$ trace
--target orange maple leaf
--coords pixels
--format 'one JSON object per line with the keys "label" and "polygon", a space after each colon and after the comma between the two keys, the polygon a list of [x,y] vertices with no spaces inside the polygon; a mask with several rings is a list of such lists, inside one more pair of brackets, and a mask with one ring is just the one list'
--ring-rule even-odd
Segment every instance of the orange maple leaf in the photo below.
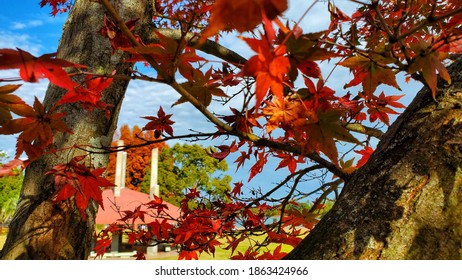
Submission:
{"label": "orange maple leaf", "polygon": [[344,141],[357,144],[361,144],[358,140],[351,135],[340,123],[339,119],[341,114],[339,110],[330,110],[325,112],[318,112],[316,122],[305,122],[298,127],[299,130],[306,132],[308,139],[305,143],[306,145],[306,149],[310,151],[323,152],[333,163],[338,164],[338,151],[336,145],[336,140]]}
{"label": "orange maple leaf", "polygon": [[288,8],[287,0],[235,0],[231,1],[225,0],[218,0],[213,4],[209,24],[202,34],[200,41],[200,43],[204,42],[206,38],[213,36],[222,30],[231,30],[235,29],[239,32],[245,32],[253,29],[262,22],[263,14],[269,19],[271,20],[275,18]]}
{"label": "orange maple leaf", "polygon": [[381,63],[386,64],[388,61],[384,58],[380,57],[374,58],[370,58],[359,55],[348,58],[339,64],[345,67],[350,68],[354,75],[354,79],[348,83],[345,87],[355,86],[361,83],[363,88],[364,93],[369,96],[373,94],[378,86],[381,84],[386,84],[394,87],[400,89],[396,81],[396,76],[393,70],[380,65],[378,64]]}
{"label": "orange maple leaf", "polygon": [[10,111],[22,117],[5,122],[0,129],[0,134],[14,134],[19,133],[16,155],[18,157],[25,151],[30,160],[36,159],[42,150],[50,144],[52,143],[53,133],[56,131],[72,133],[68,126],[60,119],[66,114],[62,113],[54,113],[51,110],[46,112],[44,107],[36,97],[32,108],[26,104],[10,104]]}
{"label": "orange maple leaf", "polygon": [[418,40],[417,43],[411,45],[410,48],[414,51],[416,55],[414,59],[412,65],[411,63],[407,73],[412,74],[420,71],[427,85],[432,92],[434,98],[436,94],[437,82],[437,71],[440,76],[450,84],[451,82],[451,78],[449,73],[442,61],[447,57],[447,53],[438,51],[433,51],[432,46],[423,40]]}
{"label": "orange maple leaf", "polygon": [[280,100],[283,100],[284,96],[284,79],[290,68],[290,63],[289,59],[286,55],[286,49],[285,45],[281,45],[276,48],[273,47],[272,43],[268,41],[267,37],[262,36],[262,39],[247,38],[243,38],[246,42],[257,54],[248,60],[242,70],[243,75],[248,76],[254,76],[256,80],[255,92],[256,98],[256,105],[258,108],[269,90]]}
{"label": "orange maple leaf", "polygon": [[0,125],[4,124],[6,122],[11,120],[12,116],[9,108],[11,104],[24,104],[24,101],[22,99],[15,95],[11,94],[13,92],[21,86],[22,85],[3,85],[5,86],[0,86]]}
{"label": "orange maple leaf", "polygon": [[267,102],[265,108],[261,111],[265,116],[269,116],[266,126],[266,132],[270,133],[277,128],[282,128],[291,127],[293,122],[300,117],[303,111],[303,107],[301,103],[297,101],[288,102],[287,100],[283,101],[276,99],[272,102]]}

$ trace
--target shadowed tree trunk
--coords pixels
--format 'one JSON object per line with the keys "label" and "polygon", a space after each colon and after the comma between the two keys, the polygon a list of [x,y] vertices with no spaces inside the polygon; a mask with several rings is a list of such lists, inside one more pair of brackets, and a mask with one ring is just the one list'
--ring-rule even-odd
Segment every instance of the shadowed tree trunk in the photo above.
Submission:
{"label": "shadowed tree trunk", "polygon": [[427,88],[422,89],[407,109],[389,129],[366,165],[355,173],[345,186],[339,199],[331,210],[300,245],[288,255],[286,259],[462,259],[462,70],[462,59],[449,67],[453,83],[449,85],[441,82],[435,101]]}
{"label": "shadowed tree trunk", "polygon": [[[83,220],[80,214],[74,206],[69,204],[53,205],[51,197],[55,190],[52,176],[44,174],[56,165],[66,163],[73,157],[79,154],[79,150],[67,150],[56,155],[43,156],[27,168],[18,207],[11,224],[6,242],[0,255],[2,259],[86,259],[89,254],[97,206],[94,202],[86,212],[87,219]],[[76,0],[64,27],[58,50],[59,57],[75,63],[87,65],[92,72],[109,74],[115,69],[119,74],[123,73],[127,74],[132,64],[120,62],[124,60],[119,52],[112,55],[109,41],[96,32],[103,26],[104,8],[96,1]],[[69,104],[58,109],[66,113],[65,121],[74,134],[56,134],[53,143],[57,150],[79,144],[110,145],[117,122],[119,111],[129,81],[116,80],[104,93],[104,102],[110,104],[111,115],[108,119],[102,110],[94,109],[89,113],[78,104]],[[144,16],[137,23],[137,33],[141,35],[146,34],[151,24],[152,6],[148,0],[119,0],[115,5],[118,12],[126,21]],[[54,86],[50,86],[47,91],[44,103],[46,109],[51,108],[65,92]],[[107,167],[108,155],[94,155],[90,162],[96,167]]]}

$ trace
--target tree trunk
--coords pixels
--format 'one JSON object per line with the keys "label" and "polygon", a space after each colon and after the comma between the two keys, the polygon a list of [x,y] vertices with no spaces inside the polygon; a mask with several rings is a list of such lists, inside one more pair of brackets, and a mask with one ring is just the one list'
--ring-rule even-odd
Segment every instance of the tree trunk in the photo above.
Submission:
{"label": "tree trunk", "polygon": [[[53,204],[51,199],[55,189],[52,176],[44,174],[56,165],[66,163],[75,156],[84,153],[76,149],[70,149],[51,155],[46,155],[31,163],[27,168],[18,207],[10,226],[8,237],[0,256],[3,259],[88,259],[97,207],[94,202],[86,212],[86,220],[82,219],[80,214],[72,203]],[[92,72],[110,74],[114,69],[120,74],[127,74],[133,64],[123,62],[124,58],[118,51],[112,56],[109,41],[96,32],[103,26],[104,8],[96,1],[76,0],[64,27],[58,50],[59,57],[75,63],[87,65]],[[54,136],[54,146],[58,150],[76,145],[110,145],[117,122],[119,111],[129,81],[114,80],[113,84],[103,93],[105,102],[111,105],[109,119],[102,110],[94,109],[90,112],[85,110],[78,104],[68,104],[58,109],[66,113],[64,120],[74,133],[73,135],[61,133]],[[148,0],[118,0],[115,5],[118,12],[126,21],[142,17],[137,23],[137,32],[143,36],[150,29],[152,14],[152,6]],[[65,92],[54,86],[49,86],[44,101],[45,108],[52,108]],[[95,167],[107,167],[108,155],[92,155],[91,162]]]}
{"label": "tree trunk", "polygon": [[339,199],[332,209],[320,222],[301,244],[288,255],[286,259],[462,259],[462,253],[462,70],[462,59],[449,67],[453,83],[449,86],[440,81],[436,100],[432,99],[431,92],[426,88],[422,89],[411,104],[390,128],[366,165],[355,173],[345,186]]}

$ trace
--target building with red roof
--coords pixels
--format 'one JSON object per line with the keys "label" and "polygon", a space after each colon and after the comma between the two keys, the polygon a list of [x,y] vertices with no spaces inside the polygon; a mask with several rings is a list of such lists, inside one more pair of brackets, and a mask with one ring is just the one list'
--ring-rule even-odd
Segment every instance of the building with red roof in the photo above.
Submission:
{"label": "building with red roof", "polygon": [[[154,196],[159,196],[159,187],[157,184],[157,165],[158,151],[156,147],[152,152],[151,185],[150,194],[139,192],[125,187],[126,159],[127,155],[126,152],[117,152],[115,187],[110,189],[105,189],[102,194],[104,209],[100,206],[99,207],[95,222],[98,225],[108,225],[116,222],[123,223],[124,211],[134,211],[138,206],[142,205],[140,210],[147,212],[143,220],[137,218],[134,222],[135,225],[140,226],[155,221],[156,218],[147,214],[151,211],[147,209],[146,204],[150,202]],[[113,236],[111,246],[110,252],[105,254],[106,257],[120,257],[125,255],[129,256],[135,254],[133,246],[129,245],[123,244],[121,236]],[[171,219],[178,219],[180,215],[180,209],[171,203],[163,202],[168,207],[164,210]],[[161,246],[151,246],[146,248],[147,255],[155,255]],[[123,142],[119,141],[119,146],[123,146]],[[164,246],[164,250],[169,247]],[[93,251],[92,255],[96,255]]]}
{"label": "building with red roof", "polygon": [[[96,218],[96,224],[105,224],[103,225],[111,224],[120,220],[123,216],[123,211],[133,211],[140,205],[145,204],[151,201],[150,195],[127,188],[121,188],[119,196],[115,196],[115,193],[113,189],[107,189],[102,192],[104,210],[99,206],[98,212]],[[168,209],[165,209],[168,215],[176,219],[179,217],[180,213],[178,207],[167,202],[163,203],[167,205]],[[144,222],[139,219],[135,220],[135,224],[147,224],[154,221],[156,219],[149,215],[145,215],[145,219]],[[147,207],[142,205],[141,210],[146,211]]]}

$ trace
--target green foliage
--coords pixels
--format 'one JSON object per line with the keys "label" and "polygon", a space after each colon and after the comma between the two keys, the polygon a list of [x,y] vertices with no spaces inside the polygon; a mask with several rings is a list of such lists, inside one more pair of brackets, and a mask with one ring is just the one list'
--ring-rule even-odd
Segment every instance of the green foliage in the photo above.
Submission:
{"label": "green foliage", "polygon": [[[22,185],[23,177],[22,173],[21,175],[15,176],[6,176],[0,178],[0,223],[8,222],[14,213],[19,196]],[[0,154],[0,159],[7,156],[4,154]],[[0,162],[0,166],[2,165]]]}
{"label": "green foliage", "polygon": [[[232,178],[228,175],[223,173],[228,170],[228,166],[225,160],[220,161],[208,155],[206,151],[213,148],[205,148],[199,145],[176,144],[171,148],[167,147],[163,148],[159,156],[158,184],[161,186],[160,190],[160,194],[163,199],[174,204],[178,204],[186,189],[195,187],[199,190],[205,192],[215,199],[223,198],[225,193],[229,191]],[[150,170],[148,169],[141,185],[141,191],[148,193],[150,182]]]}

